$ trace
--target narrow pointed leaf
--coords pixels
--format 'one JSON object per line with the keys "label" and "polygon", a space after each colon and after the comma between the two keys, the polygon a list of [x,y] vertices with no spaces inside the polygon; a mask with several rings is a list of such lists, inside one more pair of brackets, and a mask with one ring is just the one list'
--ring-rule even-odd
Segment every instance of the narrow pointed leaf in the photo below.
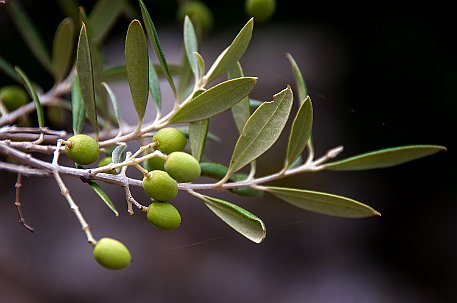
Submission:
{"label": "narrow pointed leaf", "polygon": [[375,216],[380,216],[379,212],[378,212],[369,206],[349,198],[331,194],[307,190],[277,187],[264,187],[264,190],[285,201],[297,207],[313,212],[334,216],[350,218],[361,218]]}
{"label": "narrow pointed leaf", "polygon": [[262,220],[248,211],[232,203],[219,199],[207,196],[203,196],[202,198],[208,208],[222,220],[239,233],[255,243],[260,243],[266,238],[266,229]]}
{"label": "narrow pointed leaf", "polygon": [[[218,143],[222,142],[221,138],[219,137],[215,134],[209,131],[208,132],[207,139],[211,140]],[[178,129],[187,137],[189,137],[189,128],[187,126],[183,126],[181,127],[175,127]]]}
{"label": "narrow pointed leaf", "polygon": [[[113,149],[111,156],[112,157],[112,161],[115,165],[124,161],[126,156],[126,149],[127,145],[125,143],[121,143]],[[118,174],[121,170],[121,168],[117,168],[116,171]]]}
{"label": "narrow pointed leaf", "polygon": [[174,84],[170,70],[162,49],[157,32],[147,9],[142,0],[139,0],[140,7],[143,19],[149,39],[156,55],[160,63],[162,69],[170,85],[175,96],[176,96],[176,88]]}
{"label": "narrow pointed leaf", "polygon": [[57,0],[57,3],[60,7],[62,11],[66,16],[70,17],[75,21],[79,20],[78,18],[79,14],[78,7],[79,5],[77,0]]}
{"label": "narrow pointed leaf", "polygon": [[54,74],[55,79],[58,81],[62,80],[67,73],[71,60],[73,52],[75,30],[73,21],[69,18],[65,18],[59,25],[54,36],[52,58],[52,63]]}
{"label": "narrow pointed leaf", "polygon": [[214,80],[220,75],[225,72],[241,58],[248,46],[252,36],[253,24],[253,18],[251,18],[241,30],[235,38],[229,47],[225,49],[212,65],[208,72],[204,77],[205,83],[209,83]]}
{"label": "narrow pointed leaf", "polygon": [[205,91],[182,106],[173,117],[169,118],[171,123],[196,121],[208,118],[224,111],[228,109],[248,95],[256,83],[256,78],[252,77],[244,77],[230,80],[221,83]]}
{"label": "narrow pointed leaf", "polygon": [[220,163],[212,162],[202,162],[201,164],[200,162],[201,174],[202,176],[211,177],[217,179],[221,179],[226,175],[228,171],[228,167]]}
{"label": "narrow pointed leaf", "polygon": [[7,75],[13,79],[19,82],[21,82],[21,79],[16,72],[13,66],[10,64],[0,56],[0,71],[2,71]]}
{"label": "narrow pointed leaf", "polygon": [[183,51],[183,53],[181,61],[181,69],[178,76],[178,81],[177,96],[177,100],[181,103],[189,97],[193,92],[194,84],[192,80],[193,80],[193,73],[186,55],[185,51]]}
{"label": "narrow pointed leaf", "polygon": [[235,146],[231,159],[229,169],[229,175],[237,171],[257,158],[270,148],[276,141],[279,137],[286,123],[292,106],[293,98],[292,90],[288,86],[287,88],[273,96],[273,101],[263,103],[251,116],[245,125],[239,138]]}
{"label": "narrow pointed leaf", "polygon": [[96,111],[95,96],[95,91],[93,70],[90,47],[85,24],[82,23],[78,44],[76,66],[77,74],[83,102],[87,116],[92,125],[98,135],[98,127]]}
{"label": "narrow pointed leaf", "polygon": [[161,110],[161,92],[159,78],[157,74],[156,67],[149,60],[149,90],[157,110],[160,114]]}
{"label": "narrow pointed leaf", "polygon": [[196,59],[198,68],[199,76],[200,77],[204,74],[205,70],[205,63],[203,58],[198,52],[194,52],[194,55]]}
{"label": "narrow pointed leaf", "polygon": [[43,40],[32,21],[21,5],[18,0],[7,1],[7,7],[12,17],[14,23],[20,34],[31,51],[36,58],[47,71],[52,72],[52,65],[50,57],[49,52],[44,43]]}
{"label": "narrow pointed leaf", "polygon": [[197,121],[189,122],[189,141],[191,149],[192,155],[195,158],[200,162],[205,148],[208,131],[209,120],[207,119]]}
{"label": "narrow pointed leaf", "polygon": [[32,83],[28,77],[21,68],[17,67],[15,69],[18,74],[22,80],[29,94],[32,98],[34,102],[36,110],[38,121],[39,127],[42,128],[44,127],[44,115],[42,106],[38,96],[34,87]]}
{"label": "narrow pointed leaf", "polygon": [[109,31],[113,26],[121,14],[125,4],[126,0],[98,0],[95,5],[89,16],[89,22],[93,29],[93,38],[96,43],[102,41]]}
{"label": "narrow pointed leaf", "polygon": [[[231,108],[231,109],[234,120],[239,133],[241,133],[243,128],[250,116],[250,112],[249,97],[247,96]],[[228,70],[228,78],[231,79],[240,77],[244,77],[243,71],[239,62],[237,62]]]}
{"label": "narrow pointed leaf", "polygon": [[287,167],[295,161],[301,154],[310,140],[313,120],[313,112],[311,100],[308,96],[305,101],[301,105],[293,122],[288,144],[285,167]]}
{"label": "narrow pointed leaf", "polygon": [[119,107],[116,95],[114,93],[110,87],[107,83],[103,82],[102,84],[108,94],[109,98],[110,98],[113,109],[113,112],[116,119],[119,127],[121,126],[121,123],[122,119],[121,119]]}
{"label": "narrow pointed leaf", "polygon": [[86,115],[84,106],[79,85],[78,77],[75,77],[72,83],[71,92],[71,96],[72,118],[72,125],[74,134],[78,134],[82,131],[84,124]]}
{"label": "narrow pointed leaf", "polygon": [[[106,68],[103,71],[103,76],[106,82],[107,81],[121,81],[127,79],[127,75],[125,65],[117,65],[119,66],[114,66]],[[181,65],[175,64],[169,66],[170,68],[170,72],[174,75],[178,75],[181,71]],[[158,77],[161,78],[165,78],[165,76],[162,71],[159,64],[153,64],[154,67]]]}
{"label": "narrow pointed leaf", "polygon": [[308,96],[307,87],[306,87],[304,79],[300,70],[297,64],[291,54],[287,53],[286,55],[291,65],[293,74],[295,78],[296,82],[297,89],[299,101],[301,103],[303,103],[307,96]]}
{"label": "narrow pointed leaf", "polygon": [[434,154],[440,151],[446,150],[446,148],[442,146],[432,145],[411,145],[409,146],[404,146],[384,149],[359,155],[324,165],[325,169],[334,170],[361,170],[390,167],[401,164],[424,157]]}
{"label": "narrow pointed leaf", "polygon": [[120,215],[119,214],[117,210],[114,205],[114,204],[106,193],[100,186],[99,184],[93,181],[89,181],[88,183],[89,185],[94,191],[110,209],[116,216],[116,217]]}
{"label": "narrow pointed leaf", "polygon": [[144,116],[148,99],[149,85],[148,79],[149,75],[148,66],[149,65],[147,44],[141,23],[137,20],[133,20],[130,24],[127,34],[125,44],[125,61],[128,79],[133,102],[141,124]]}
{"label": "narrow pointed leaf", "polygon": [[185,16],[184,23],[183,34],[184,32],[184,46],[189,64],[191,68],[196,80],[198,80],[200,76],[199,75],[199,69],[197,59],[194,54],[194,52],[198,52],[198,46],[197,39],[194,28],[192,22],[188,16]]}

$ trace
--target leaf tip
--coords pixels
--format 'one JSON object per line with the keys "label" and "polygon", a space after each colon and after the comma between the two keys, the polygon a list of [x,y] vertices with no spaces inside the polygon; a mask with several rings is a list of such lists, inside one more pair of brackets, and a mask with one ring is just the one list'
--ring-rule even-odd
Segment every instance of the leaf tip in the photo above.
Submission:
{"label": "leaf tip", "polygon": [[381,217],[381,213],[377,212],[379,211],[373,210],[373,215],[376,216]]}

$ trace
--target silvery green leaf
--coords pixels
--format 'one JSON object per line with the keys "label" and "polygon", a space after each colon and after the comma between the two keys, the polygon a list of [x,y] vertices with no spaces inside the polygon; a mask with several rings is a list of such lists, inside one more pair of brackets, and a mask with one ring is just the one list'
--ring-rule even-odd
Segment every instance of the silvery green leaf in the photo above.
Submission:
{"label": "silvery green leaf", "polygon": [[108,94],[110,100],[113,108],[113,112],[117,122],[119,128],[121,127],[122,119],[121,119],[119,107],[116,95],[114,93],[108,84],[104,82],[102,82],[102,84]]}
{"label": "silvery green leaf", "polygon": [[21,82],[21,80],[17,73],[16,72],[13,66],[10,64],[0,56],[0,70],[13,79],[19,82]]}
{"label": "silvery green leaf", "polygon": [[209,209],[232,228],[250,240],[256,243],[262,242],[266,236],[266,229],[262,220],[248,211],[232,203],[219,199],[207,196],[202,196],[201,198]]}
{"label": "silvery green leaf", "polygon": [[255,108],[256,108],[264,103],[263,102],[263,101],[258,100],[250,98],[249,101],[250,107]]}
{"label": "silvery green leaf", "polygon": [[149,60],[149,90],[157,110],[160,114],[161,110],[161,92],[159,78],[156,71],[156,67]]}
{"label": "silvery green leaf", "polygon": [[98,134],[98,127],[96,111],[94,79],[93,70],[90,47],[85,24],[83,22],[82,24],[78,42],[76,65],[77,74],[83,102],[85,109],[87,115],[89,120],[94,128],[96,133]]}
{"label": "silvery green leaf", "polygon": [[[209,139],[216,142],[222,142],[220,137],[213,133],[208,131],[207,139]],[[189,137],[189,128],[186,126],[182,126],[180,127],[175,127],[178,129],[187,137]]]}
{"label": "silvery green leaf", "polygon": [[149,64],[147,42],[140,22],[135,19],[130,23],[125,42],[125,63],[127,72],[128,80],[134,106],[139,118],[138,124],[140,125],[143,119],[147,105],[149,90],[149,75],[148,66]]}
{"label": "silvery green leaf", "polygon": [[204,83],[209,83],[214,80],[220,75],[228,70],[234,64],[241,58],[249,44],[250,40],[252,36],[253,24],[253,18],[251,18],[241,30],[235,38],[229,47],[226,48],[219,56],[213,64],[207,73],[204,77]]}
{"label": "silvery green leaf", "polygon": [[361,170],[390,167],[431,155],[441,151],[446,150],[446,148],[442,146],[432,145],[411,145],[409,146],[405,146],[383,149],[355,156],[335,162],[328,163],[324,165],[325,169],[334,170]]}
{"label": "silvery green leaf", "polygon": [[301,154],[310,140],[313,120],[313,112],[311,98],[310,100],[309,95],[301,105],[293,122],[289,138],[286,158],[285,167],[289,167]]}
{"label": "silvery green leaf", "polygon": [[[250,116],[250,112],[249,97],[247,96],[231,108],[231,109],[234,120],[239,133],[241,133],[243,128]],[[242,77],[244,76],[243,71],[239,62],[236,62],[228,71],[228,78],[230,79]]]}
{"label": "silvery green leaf", "polygon": [[139,2],[143,19],[149,39],[156,55],[160,63],[162,69],[170,85],[175,96],[176,96],[176,88],[174,84],[170,70],[162,49],[157,32],[147,9],[142,0],[139,0]]}
{"label": "silvery green leaf", "polygon": [[71,91],[71,96],[72,118],[72,125],[74,134],[79,134],[83,130],[86,115],[84,106],[79,85],[78,77],[74,77],[72,84]]}
{"label": "silvery green leaf", "polygon": [[248,95],[256,83],[256,78],[252,77],[244,77],[230,80],[218,84],[202,93],[183,105],[170,119],[170,123],[187,122],[205,119],[211,117],[228,109]]}
{"label": "silvery green leaf", "polygon": [[96,2],[94,7],[90,13],[89,18],[89,22],[93,30],[93,36],[94,42],[101,42],[115,23],[121,14],[127,0],[100,0]]}
{"label": "silvery green leaf", "polygon": [[[122,81],[127,79],[127,75],[125,65],[119,65],[115,66],[109,67],[103,70],[103,76],[105,80],[106,81],[110,82],[115,81]],[[169,64],[170,72],[171,72],[173,76],[179,74],[181,70],[181,66],[176,64]],[[160,78],[164,78],[165,76],[162,71],[159,64],[153,64],[158,77]]]}
{"label": "silvery green leaf", "polygon": [[198,44],[197,39],[194,28],[192,22],[188,16],[185,16],[184,23],[183,34],[184,32],[184,46],[187,58],[192,71],[197,81],[200,77],[199,70],[197,59],[193,53],[198,52]]}
{"label": "silvery green leaf", "polygon": [[185,51],[183,51],[183,53],[181,61],[181,68],[178,77],[178,83],[177,94],[176,99],[181,103],[189,97],[193,92],[194,85],[193,80],[193,73],[192,71],[188,60]]}
{"label": "silvery green leaf", "polygon": [[189,141],[191,149],[192,156],[200,162],[205,148],[208,131],[209,120],[207,119],[189,122]]}
{"label": "silvery green leaf", "polygon": [[18,74],[22,80],[29,94],[32,98],[34,102],[36,110],[38,121],[39,127],[42,128],[44,127],[44,115],[42,106],[38,96],[34,87],[32,83],[28,77],[21,68],[17,67],[15,69]]}
{"label": "silvery green leaf", "polygon": [[198,52],[194,52],[194,55],[196,59],[197,63],[198,70],[199,72],[199,76],[204,74],[205,70],[205,63],[203,58]]}
{"label": "silvery green leaf", "polygon": [[279,137],[286,123],[292,106],[293,98],[292,90],[288,87],[273,96],[273,101],[263,103],[251,116],[245,125],[235,146],[230,162],[228,175],[230,175],[256,159],[271,147]]}
{"label": "silvery green leaf", "polygon": [[305,99],[308,95],[306,86],[301,72],[299,68],[294,59],[290,53],[287,53],[286,55],[291,65],[293,74],[295,78],[298,93],[299,103],[303,103]]}
{"label": "silvery green leaf", "polygon": [[67,73],[72,57],[74,44],[74,40],[75,30],[73,21],[69,18],[65,18],[59,25],[56,31],[53,42],[52,63],[54,74],[55,79],[58,81],[62,80]]}
{"label": "silvery green leaf", "polygon": [[52,73],[53,70],[49,52],[44,43],[43,40],[32,21],[21,5],[18,0],[11,0],[13,1],[8,1],[6,6],[8,10],[12,17],[12,21],[13,21],[20,34],[31,51],[36,58],[47,71]]}
{"label": "silvery green leaf", "polygon": [[375,216],[380,216],[380,213],[369,206],[348,198],[336,195],[313,191],[298,189],[278,187],[263,187],[264,190],[285,201],[297,207],[313,212],[334,216],[350,218],[361,218]]}
{"label": "silvery green leaf", "polygon": [[88,183],[89,185],[102,200],[113,212],[116,216],[116,217],[120,215],[119,214],[114,205],[114,204],[106,193],[99,185],[99,184],[93,181],[88,181]]}
{"label": "silvery green leaf", "polygon": [[[125,143],[121,143],[113,149],[111,156],[112,157],[112,161],[115,165],[124,161],[126,157],[126,149],[127,145]],[[121,169],[117,167],[116,172],[119,173]]]}

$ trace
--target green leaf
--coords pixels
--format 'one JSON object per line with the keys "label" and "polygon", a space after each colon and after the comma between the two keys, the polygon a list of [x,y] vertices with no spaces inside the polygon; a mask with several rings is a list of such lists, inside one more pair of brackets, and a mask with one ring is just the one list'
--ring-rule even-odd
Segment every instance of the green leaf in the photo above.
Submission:
{"label": "green leaf", "polygon": [[38,121],[39,127],[42,128],[44,127],[44,115],[42,106],[33,84],[21,68],[17,67],[14,68],[22,80],[29,94],[32,98],[35,104]]}
{"label": "green leaf", "polygon": [[147,42],[140,22],[135,19],[130,23],[125,42],[125,61],[129,85],[134,105],[139,118],[139,126],[143,119],[145,112],[148,99],[149,85],[148,81],[149,75],[148,67],[149,63],[148,56]]}
{"label": "green leaf", "polygon": [[32,21],[23,8],[17,0],[7,1],[7,7],[14,23],[20,34],[31,51],[36,58],[42,65],[46,70],[52,73],[52,65],[49,53],[43,41],[43,40]]}
{"label": "green leaf", "polygon": [[[249,97],[247,96],[231,108],[231,109],[234,120],[239,133],[241,133],[243,128],[250,116],[250,112]],[[243,71],[239,62],[237,62],[228,70],[228,78],[231,79],[240,77],[244,77]]]}
{"label": "green leaf", "polygon": [[289,167],[301,154],[310,140],[313,120],[313,112],[311,100],[308,96],[305,100],[301,105],[293,122],[291,132],[289,137],[285,167]]}
{"label": "green leaf", "polygon": [[331,170],[361,170],[390,167],[434,154],[447,148],[435,145],[411,145],[409,146],[404,146],[384,149],[371,152],[355,156],[335,162],[325,164],[323,168]]}
{"label": "green leaf", "polygon": [[199,75],[203,75],[205,71],[205,63],[203,58],[198,52],[194,52],[193,56],[194,55],[195,56],[197,63],[199,74]]}
{"label": "green leaf", "polygon": [[89,186],[95,191],[95,192],[103,201],[113,212],[118,218],[119,214],[114,205],[114,204],[109,197],[105,192],[96,182],[92,181],[88,181]]}
{"label": "green leaf", "polygon": [[295,78],[298,94],[298,96],[300,103],[303,103],[308,95],[307,89],[301,72],[299,68],[294,59],[290,53],[287,53],[286,55],[291,65],[293,74]]}
{"label": "green leaf", "polygon": [[59,25],[54,36],[52,58],[52,63],[54,74],[54,76],[57,81],[61,81],[67,73],[71,60],[73,52],[75,30],[73,21],[69,18],[65,18]]}
{"label": "green leaf", "polygon": [[175,115],[170,118],[170,123],[187,122],[205,119],[211,117],[228,109],[248,95],[256,83],[256,78],[252,77],[244,77],[230,80],[220,83],[213,87],[205,91],[185,104],[177,111]]}
{"label": "green leaf", "polygon": [[207,73],[204,77],[204,83],[209,83],[214,80],[220,75],[225,72],[241,58],[248,46],[252,36],[253,24],[253,18],[251,18],[241,30],[235,38],[229,47],[224,50],[219,56],[213,64]]}
{"label": "green leaf", "polygon": [[162,69],[170,85],[175,96],[176,96],[176,88],[173,81],[172,76],[161,46],[158,35],[149,13],[147,9],[142,0],[139,0],[139,2],[143,19],[149,39],[156,55],[160,63]]}
{"label": "green leaf", "polygon": [[[125,143],[121,143],[115,148],[114,148],[111,155],[113,164],[117,164],[120,163],[124,161],[126,157],[126,150],[127,146]],[[117,168],[116,171],[118,174],[121,170],[121,168]]]}
{"label": "green leaf", "polygon": [[361,218],[375,216],[380,216],[380,213],[369,206],[348,198],[331,194],[306,190],[277,187],[263,187],[264,190],[285,201],[297,207],[313,212],[334,216],[350,218]]}
{"label": "green leaf", "polygon": [[[209,139],[211,140],[219,143],[222,142],[221,138],[214,134],[215,133],[209,132],[208,131],[207,139]],[[175,127],[178,129],[187,137],[189,137],[189,128],[186,126],[182,126],[180,127]]]}
{"label": "green leaf", "polygon": [[13,66],[10,64],[0,56],[0,70],[13,79],[19,82],[21,82],[21,79],[16,72]]}
{"label": "green leaf", "polygon": [[90,47],[86,29],[85,23],[82,23],[80,34],[79,36],[77,54],[76,67],[81,94],[86,113],[98,137],[98,127],[96,111],[95,96],[95,91],[93,70]]}
{"label": "green leaf", "polygon": [[232,228],[253,242],[258,243],[262,242],[266,236],[266,229],[264,224],[261,219],[248,211],[232,203],[219,199],[207,196],[202,196],[201,198],[209,209]]}
{"label": "green leaf", "polygon": [[149,90],[150,92],[155,105],[158,112],[159,114],[161,111],[161,92],[159,79],[156,71],[156,67],[149,60]]}
{"label": "green leaf", "polygon": [[115,23],[121,14],[125,5],[126,0],[100,0],[96,2],[96,3],[89,16],[89,22],[93,30],[93,36],[94,42],[101,42]]}
{"label": "green leaf", "polygon": [[74,134],[80,134],[84,126],[85,118],[86,117],[84,105],[82,99],[81,92],[79,84],[78,77],[74,77],[72,84],[71,91],[71,96],[72,118],[72,125]]}
{"label": "green leaf", "polygon": [[235,146],[230,162],[228,175],[230,175],[256,159],[271,147],[279,137],[286,123],[292,106],[293,96],[291,89],[289,87],[273,96],[273,101],[263,103],[251,116],[245,125],[239,138]]}
{"label": "green leaf", "polygon": [[200,163],[201,172],[201,176],[211,177],[217,179],[221,179],[226,175],[228,171],[228,167],[222,164],[214,162],[204,162]]}
{"label": "green leaf", "polygon": [[118,103],[116,95],[114,93],[110,87],[107,83],[103,82],[102,84],[108,94],[109,98],[110,98],[113,109],[113,111],[119,127],[120,128],[122,121],[120,114],[119,106]]}
{"label": "green leaf", "polygon": [[198,44],[197,39],[194,28],[192,22],[188,16],[185,16],[183,34],[184,32],[184,46],[189,64],[195,77],[196,81],[200,79],[199,68],[198,64],[197,59],[193,53],[198,52]]}
{"label": "green leaf", "polygon": [[[114,66],[106,68],[103,71],[103,76],[105,80],[110,82],[113,81],[122,81],[126,79],[127,79],[127,75],[125,65],[117,65],[119,66]],[[177,75],[179,74],[181,70],[181,66],[176,64],[172,64],[174,65],[169,65],[170,71],[173,75]],[[164,78],[165,76],[163,72],[158,64],[153,64],[158,77],[160,78]]]}
{"label": "green leaf", "polygon": [[209,122],[208,118],[203,120],[189,122],[189,141],[191,149],[192,155],[195,158],[200,162],[203,154],[206,143],[206,140],[208,132],[208,126]]}
{"label": "green leaf", "polygon": [[62,11],[66,16],[71,17],[75,22],[75,20],[79,20],[79,12],[78,7],[79,5],[77,0],[57,0],[57,3],[60,7]]}

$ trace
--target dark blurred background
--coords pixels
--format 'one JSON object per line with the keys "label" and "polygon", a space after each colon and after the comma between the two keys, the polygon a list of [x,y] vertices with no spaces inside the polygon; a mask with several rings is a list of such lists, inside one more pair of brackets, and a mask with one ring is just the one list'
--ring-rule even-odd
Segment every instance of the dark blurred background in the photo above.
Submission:
{"label": "dark blurred background", "polygon": [[[26,219],[37,230],[32,235],[18,224],[14,204],[15,175],[0,171],[0,302],[256,302],[431,302],[444,303],[457,302],[457,248],[456,161],[454,156],[457,110],[457,59],[453,10],[438,2],[417,3],[413,2],[379,3],[369,6],[321,1],[304,2],[278,1],[276,13],[269,22],[255,26],[251,44],[241,62],[247,75],[258,76],[259,81],[251,96],[264,101],[294,81],[285,53],[290,52],[302,69],[315,109],[314,139],[318,156],[336,145],[344,145],[346,156],[386,147],[411,144],[437,144],[446,146],[448,151],[394,168],[360,172],[323,172],[298,176],[275,183],[344,195],[369,204],[382,213],[382,217],[358,220],[328,217],[299,210],[270,196],[252,200],[219,192],[213,195],[238,203],[263,219],[267,226],[267,238],[260,246],[251,243],[221,222],[200,201],[181,193],[175,204],[182,214],[184,224],[175,232],[161,232],[152,227],[139,212],[132,218],[124,212],[116,219],[88,187],[77,180],[66,179],[96,237],[108,236],[119,239],[130,248],[134,259],[130,267],[120,272],[107,271],[96,264],[79,225],[51,179],[28,178],[24,180],[22,201]],[[244,0],[226,2],[205,1],[214,13],[215,25],[213,30],[204,34],[201,52],[208,66],[230,42],[249,17],[244,13]],[[45,88],[52,86],[51,79],[33,58],[15,29],[5,9],[0,5],[0,55],[22,68]],[[181,27],[176,18],[177,1],[145,1],[156,24],[167,59],[177,63],[181,57]],[[22,1],[50,47],[55,28],[64,16],[54,1]],[[226,139],[223,144],[210,142],[207,147],[208,158],[227,164],[237,135],[230,114],[223,113],[217,122],[210,123],[210,131]],[[107,65],[116,65],[123,61],[124,36],[130,20],[121,18],[106,41]],[[259,175],[278,170],[283,160],[287,136],[283,136],[259,161]],[[130,103],[128,87],[124,84],[112,84],[122,101],[122,115],[133,124],[135,117]],[[124,195],[119,188],[105,186],[120,210],[125,207]],[[147,199],[141,189],[134,189],[134,195],[140,200]],[[0,87],[11,82],[0,73]],[[90,11],[94,1],[79,1]]]}

